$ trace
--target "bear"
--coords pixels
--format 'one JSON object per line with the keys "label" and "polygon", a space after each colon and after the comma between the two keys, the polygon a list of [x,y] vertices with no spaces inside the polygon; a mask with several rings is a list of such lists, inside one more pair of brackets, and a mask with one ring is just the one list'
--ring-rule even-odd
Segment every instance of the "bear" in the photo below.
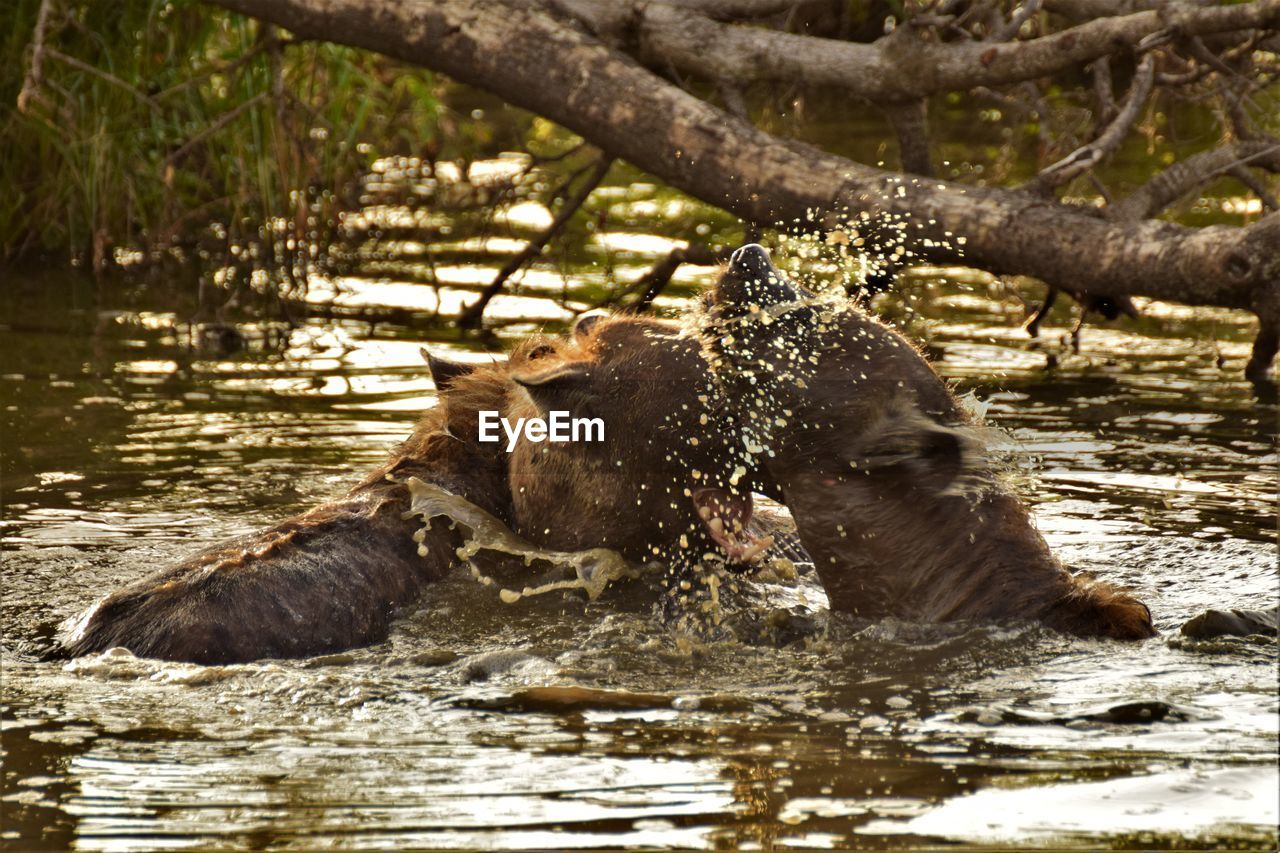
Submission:
{"label": "bear", "polygon": [[[658,561],[685,567],[710,556],[733,565],[751,561],[774,542],[772,536],[755,537],[749,474],[727,465],[736,432],[720,411],[698,338],[668,323],[641,317],[589,315],[567,339],[539,336],[517,345],[507,361],[479,366],[454,364],[424,351],[440,399],[387,461],[342,497],[265,529],[224,542],[116,591],[63,625],[61,650],[75,657],[122,645],[138,656],[206,664],[240,663],[265,658],[307,658],[384,640],[397,611],[413,603],[454,564],[464,533],[450,525],[431,526],[420,548],[414,537],[422,523],[412,515],[411,479],[434,484],[473,503],[538,546],[563,552],[609,546],[636,562]],[[536,443],[524,436],[510,454],[500,442],[481,440],[482,412],[513,420],[558,411],[601,418],[606,428],[599,445]],[[769,518],[764,526],[785,532],[786,522]]]}
{"label": "bear", "polygon": [[889,616],[925,622],[1027,619],[1070,634],[1136,640],[1155,636],[1150,610],[1133,596],[1109,584],[1072,574],[1056,559],[1032,523],[1029,512],[987,460],[979,428],[923,356],[909,342],[838,295],[823,298],[797,286],[776,269],[764,248],[751,243],[736,250],[709,294],[701,326],[711,367],[738,417],[747,454],[761,461],[761,487],[786,503],[828,595],[831,609],[873,619]]}
{"label": "bear", "polygon": [[223,542],[115,591],[64,624],[60,639],[62,650],[73,657],[121,646],[139,656],[203,664],[232,664],[267,658],[308,657],[375,643],[385,639],[396,611],[418,600],[427,586],[445,574],[454,562],[460,533],[434,526],[419,548],[413,537],[420,523],[406,517],[411,499],[403,482],[413,476],[455,492],[502,519],[511,519],[506,456],[497,448],[477,442],[476,412],[488,408],[503,409],[511,387],[504,362],[472,368],[432,358],[429,365],[440,393],[438,405],[427,411],[410,437],[381,465],[340,499],[326,503],[270,527]]}
{"label": "bear", "polygon": [[509,417],[544,417],[557,410],[578,418],[599,418],[604,428],[601,442],[535,442],[522,435],[512,452],[510,468],[514,529],[532,541],[561,551],[601,546],[613,548],[637,563],[656,561],[672,566],[686,566],[709,558],[738,565],[750,563],[773,543],[769,538],[757,538],[752,523],[752,473],[736,464],[737,429],[712,379],[697,335],[675,323],[633,315],[586,315],[567,340],[551,340],[511,360],[511,377],[524,393],[512,399]]}

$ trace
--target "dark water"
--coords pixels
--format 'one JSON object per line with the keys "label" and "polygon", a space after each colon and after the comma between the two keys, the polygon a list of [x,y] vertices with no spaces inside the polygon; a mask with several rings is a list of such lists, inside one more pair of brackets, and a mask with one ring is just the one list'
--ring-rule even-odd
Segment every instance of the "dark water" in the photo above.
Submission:
{"label": "dark water", "polygon": [[[160,302],[125,293],[122,313],[100,314],[83,282],[55,275],[9,278],[1,291],[0,400],[3,410],[3,842],[16,848],[137,849],[183,847],[753,847],[1066,846],[1275,848],[1280,794],[1276,644],[1258,641],[1182,642],[1176,626],[1204,607],[1272,607],[1277,600],[1275,411],[1239,379],[1253,327],[1247,314],[1150,304],[1142,321],[1086,328],[1077,354],[1060,339],[1073,318],[1060,308],[1035,346],[1016,327],[1022,308],[998,282],[941,269],[904,282],[904,296],[879,305],[936,354],[941,371],[985,406],[1046,537],[1067,562],[1134,588],[1150,605],[1163,636],[1139,645],[1070,639],[1030,626],[936,627],[830,619],[824,634],[797,647],[695,642],[672,635],[652,614],[655,591],[635,583],[592,602],[550,595],[506,605],[462,572],[429,594],[381,646],[320,659],[210,668],[143,661],[118,652],[72,662],[39,659],[58,622],[110,589],[215,540],[274,520],[341,492],[406,433],[433,393],[417,351],[425,336],[403,325],[315,320],[274,346],[263,328],[247,327],[247,348],[231,355],[200,347]],[[632,278],[667,251],[672,202],[644,184],[611,188],[602,201],[634,227],[588,237],[572,269],[544,264],[494,306],[501,346],[538,327],[560,323],[611,280]],[[456,235],[451,242],[398,247],[403,270],[431,251],[435,288],[393,272],[336,281],[339,304],[450,312],[521,243]],[[675,311],[713,270],[685,268],[660,307]],[[826,620],[821,589],[805,582],[774,594]],[[445,330],[434,345],[458,358],[486,358]],[[822,267],[796,244],[780,253],[807,270]]]}

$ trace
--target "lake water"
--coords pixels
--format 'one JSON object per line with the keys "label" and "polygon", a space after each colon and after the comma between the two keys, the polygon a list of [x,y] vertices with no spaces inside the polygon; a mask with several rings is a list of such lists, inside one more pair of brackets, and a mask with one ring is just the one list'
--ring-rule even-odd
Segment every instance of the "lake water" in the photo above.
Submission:
{"label": "lake water", "polygon": [[[380,306],[406,309],[382,323],[318,318],[280,336],[262,325],[242,328],[247,346],[229,354],[175,321],[171,306],[143,290],[113,290],[105,313],[84,281],[62,274],[11,276],[0,290],[0,407],[3,418],[3,843],[14,848],[138,849],[179,847],[696,848],[999,846],[1276,848],[1280,790],[1276,643],[1248,639],[1184,642],[1177,626],[1205,607],[1265,608],[1277,604],[1275,408],[1240,379],[1255,321],[1239,312],[1147,304],[1142,320],[1084,327],[1079,354],[1062,341],[1072,311],[1059,307],[1035,343],[1018,329],[1022,308],[1001,283],[957,269],[914,274],[877,306],[930,348],[943,374],[986,406],[1046,539],[1067,562],[1138,590],[1163,636],[1140,645],[1075,639],[1027,625],[936,627],[827,618],[822,591],[809,579],[776,595],[811,612],[820,633],[788,648],[676,637],[654,613],[657,591],[635,583],[588,603],[568,594],[505,603],[462,571],[432,590],[381,645],[323,658],[213,668],[149,661],[114,652],[72,662],[45,659],[56,624],[106,592],[187,553],[342,493],[406,434],[434,394],[417,349],[425,342],[457,358],[480,359],[539,327],[555,328],[617,278],[629,281],[667,252],[690,211],[638,180],[597,194],[612,227],[584,234],[570,261],[549,259],[492,305],[499,332],[481,346],[436,323],[486,282],[547,211],[526,205],[501,229],[387,244],[381,265],[312,289],[310,298],[356,311]],[[715,270],[685,266],[658,306],[675,313]],[[780,257],[799,263],[800,248],[784,245]],[[733,230],[716,218],[711,237]]]}

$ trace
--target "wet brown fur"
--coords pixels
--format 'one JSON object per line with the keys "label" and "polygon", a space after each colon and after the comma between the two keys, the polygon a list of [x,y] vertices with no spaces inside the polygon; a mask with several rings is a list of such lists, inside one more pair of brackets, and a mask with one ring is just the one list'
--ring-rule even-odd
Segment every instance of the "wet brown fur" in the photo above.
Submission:
{"label": "wet brown fur", "polygon": [[[834,609],[874,618],[893,616],[923,621],[1037,619],[1057,629],[1080,635],[1138,639],[1155,635],[1148,609],[1129,594],[1103,583],[1073,576],[1051,553],[1023,505],[975,450],[974,427],[940,378],[915,348],[890,329],[852,308],[821,306],[785,280],[760,252],[725,270],[716,287],[706,335],[715,368],[748,429],[755,429],[773,455],[762,460],[793,514]],[[767,323],[759,321],[760,307],[780,307]]]}
{"label": "wet brown fur", "polygon": [[627,315],[596,320],[586,331],[564,340],[544,340],[537,359],[512,357],[512,375],[528,389],[512,399],[509,418],[541,416],[551,409],[565,410],[575,416],[603,418],[606,438],[599,444],[520,441],[512,455],[510,473],[516,529],[534,542],[565,551],[600,546],[615,548],[633,560],[680,562],[716,550],[692,502],[691,489],[698,486],[726,486],[730,474],[732,432],[714,418],[710,377],[698,339],[683,335],[675,324]]}
{"label": "wet brown fur", "polygon": [[[461,495],[516,528],[537,545],[563,550],[610,546],[637,560],[695,555],[714,549],[689,497],[690,471],[699,468],[701,484],[723,483],[732,435],[718,424],[702,425],[700,392],[711,393],[710,378],[697,340],[680,336],[675,326],[642,317],[605,318],[569,338],[536,337],[515,348],[508,362],[473,369],[439,363],[441,389],[437,405],[425,413],[411,437],[341,500],[320,506],[263,530],[219,544],[108,596],[65,628],[64,650],[78,656],[122,645],[140,656],[205,663],[232,663],[271,657],[303,657],[379,642],[399,609],[418,600],[426,586],[450,569],[460,540],[441,523],[427,538],[425,558],[411,539],[420,522],[404,518],[410,502],[404,482],[414,476]],[[563,408],[606,419],[606,440],[601,446],[536,444],[523,440],[514,454],[505,453],[506,436],[496,443],[479,442],[479,412],[492,409],[511,419],[544,414],[524,384],[563,370],[584,372],[564,390]],[[543,386],[532,394],[559,399]]]}
{"label": "wet brown fur", "polygon": [[67,626],[64,650],[75,656],[123,646],[140,656],[201,663],[232,663],[272,657],[304,657],[368,644],[384,640],[396,611],[418,599],[424,587],[444,574],[455,560],[456,536],[439,524],[425,540],[426,556],[419,556],[412,536],[420,522],[403,517],[410,503],[403,481],[412,475],[438,484],[509,520],[511,511],[504,452],[476,442],[476,412],[481,408],[504,409],[511,386],[503,364],[480,368],[455,380],[390,459],[339,501],[327,503],[266,529],[219,544],[107,596]]}

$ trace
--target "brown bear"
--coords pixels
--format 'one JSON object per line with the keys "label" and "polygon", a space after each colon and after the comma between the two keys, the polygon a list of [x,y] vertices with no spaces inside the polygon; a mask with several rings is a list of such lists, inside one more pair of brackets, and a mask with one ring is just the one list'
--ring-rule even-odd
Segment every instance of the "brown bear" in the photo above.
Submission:
{"label": "brown bear", "polygon": [[754,244],[739,248],[714,287],[704,321],[704,338],[714,370],[740,419],[746,447],[761,463],[795,518],[802,542],[813,559],[833,609],[872,618],[891,616],[922,621],[1033,619],[1074,635],[1140,639],[1156,635],[1147,606],[1111,585],[1071,575],[1053,555],[1033,525],[1027,510],[986,461],[977,426],[919,352],[898,334],[840,299],[815,297],[787,280],[772,264],[766,251]]}
{"label": "brown bear", "polygon": [[696,335],[674,324],[630,315],[603,317],[588,315],[568,340],[554,340],[511,360],[512,380],[526,392],[512,397],[509,418],[545,417],[557,411],[582,419],[598,418],[603,428],[599,441],[535,442],[522,435],[511,455],[510,481],[516,530],[534,542],[561,550],[607,546],[638,562],[658,561],[671,565],[695,564],[707,555],[737,563],[749,562],[771,543],[755,538],[751,524],[752,473],[737,463],[737,431],[709,371]]}
{"label": "brown bear", "polygon": [[432,527],[421,556],[413,537],[421,522],[405,518],[410,498],[402,482],[412,476],[440,485],[506,520],[512,516],[504,452],[476,441],[476,411],[504,408],[511,386],[504,363],[472,369],[433,359],[431,366],[441,398],[389,460],[338,501],[327,503],[268,528],[221,543],[113,593],[63,625],[62,646],[73,656],[124,646],[139,656],[211,664],[243,662],[268,657],[305,657],[373,643],[385,638],[396,610],[417,600],[426,585],[439,578],[455,560],[458,535],[442,524]]}
{"label": "brown bear", "polygon": [[[462,534],[443,522],[432,527],[419,553],[407,481],[414,477],[465,498],[543,547],[566,551],[608,546],[641,563],[655,560],[684,565],[712,552],[725,561],[748,561],[771,541],[751,536],[750,476],[728,464],[735,432],[720,414],[698,339],[670,325],[633,316],[582,321],[569,339],[535,338],[517,347],[508,362],[472,368],[427,356],[440,399],[390,459],[340,500],[320,506],[274,526],[213,547],[111,594],[64,625],[63,650],[77,656],[122,645],[140,656],[203,663],[234,663],[269,657],[303,657],[369,644],[385,638],[395,611],[418,600],[425,588],[453,565]],[[565,444],[532,441],[525,435],[509,454],[502,441],[481,441],[481,418],[485,413],[512,421],[546,415],[554,411],[601,418],[601,442]]]}

